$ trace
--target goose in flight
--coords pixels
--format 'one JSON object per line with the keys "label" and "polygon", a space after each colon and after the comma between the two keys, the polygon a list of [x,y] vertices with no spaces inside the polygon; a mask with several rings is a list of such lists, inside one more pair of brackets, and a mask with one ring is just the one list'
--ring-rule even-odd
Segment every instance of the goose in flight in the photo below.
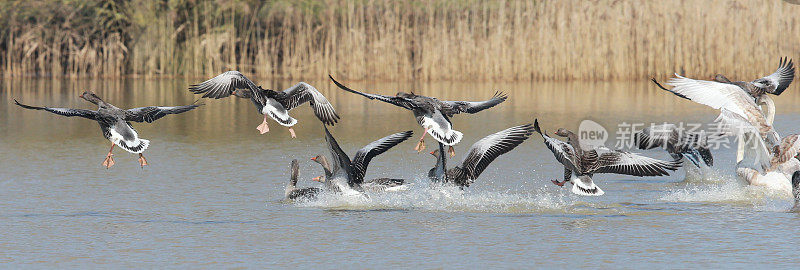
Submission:
{"label": "goose in flight", "polygon": [[289,200],[295,200],[300,198],[305,199],[310,199],[315,198],[317,194],[322,190],[315,187],[297,188],[296,185],[298,180],[299,172],[299,167],[297,159],[293,159],[290,168],[291,172],[290,176],[290,180],[288,184],[285,189],[285,198]]}
{"label": "goose in flight", "polygon": [[267,133],[269,129],[267,117],[271,118],[280,124],[287,127],[293,139],[297,137],[292,127],[298,122],[297,120],[289,115],[289,111],[307,102],[311,105],[315,114],[319,120],[328,125],[333,125],[338,121],[339,117],[330,102],[314,87],[304,82],[300,82],[289,88],[282,91],[269,90],[257,85],[238,71],[228,71],[201,83],[190,86],[190,92],[197,94],[203,94],[202,98],[210,98],[219,99],[233,95],[242,98],[246,98],[251,100],[259,113],[264,115],[264,120],[257,128],[261,134]]}
{"label": "goose in flight", "polygon": [[443,155],[444,149],[444,145],[439,142],[439,149],[429,152],[437,159],[435,167],[431,169],[428,173],[429,178],[435,182],[441,182],[455,185],[462,188],[469,187],[489,165],[492,162],[498,157],[512,150],[530,137],[533,132],[533,128],[531,124],[525,124],[518,126],[512,127],[490,135],[478,141],[471,146],[467,155],[459,166],[448,169],[446,164],[447,160],[447,156]]}
{"label": "goose in flight", "polygon": [[[753,159],[747,160],[745,165],[757,168],[765,168],[769,166],[769,149],[780,142],[780,137],[773,127],[748,93],[738,86],[733,84],[691,79],[675,74],[675,78],[670,79],[667,84],[673,86],[672,90],[661,86],[654,78],[653,80],[659,88],[672,93],[680,97],[720,110],[720,114],[716,121],[720,123],[720,133],[726,135],[736,135],[739,139],[739,149],[749,148],[747,155]],[[737,156],[737,163],[742,163],[746,154],[740,151]]]}
{"label": "goose in flight", "polygon": [[697,168],[701,168],[701,166],[713,167],[713,157],[710,151],[707,141],[708,139],[706,133],[687,132],[673,124],[662,124],[660,125],[652,125],[634,134],[634,141],[639,149],[647,150],[659,147],[666,150],[675,160],[680,160],[684,159],[689,161]]}
{"label": "goose in flight", "polygon": [[329,75],[334,84],[343,90],[363,96],[370,99],[382,101],[412,111],[419,125],[423,127],[424,131],[422,135],[414,149],[420,152],[425,149],[424,138],[428,133],[439,142],[449,146],[448,151],[451,157],[456,155],[452,146],[460,142],[463,136],[461,132],[454,130],[451,123],[450,118],[457,114],[464,113],[468,113],[473,114],[495,106],[503,102],[507,99],[507,95],[501,92],[496,92],[494,96],[488,100],[479,102],[459,101],[442,101],[436,98],[417,95],[413,93],[398,92],[395,96],[389,96],[359,92],[341,84]]}
{"label": "goose in flight", "polygon": [[800,161],[796,158],[800,152],[800,135],[794,134],[783,138],[780,144],[775,146],[769,161],[769,167],[765,168],[763,174],[757,170],[747,167],[738,167],[736,171],[737,175],[751,185],[758,186],[763,186],[773,190],[777,190],[792,193],[792,188],[793,174],[800,170]]}
{"label": "goose in flight", "polygon": [[716,82],[732,84],[738,86],[755,99],[755,103],[760,106],[764,114],[767,119],[768,123],[772,124],[775,113],[775,107],[774,102],[768,94],[779,95],[786,90],[793,80],[795,73],[795,69],[791,59],[785,57],[779,60],[779,65],[776,71],[769,75],[749,82],[745,81],[732,81],[720,74],[717,74],[714,79]]}
{"label": "goose in flight", "polygon": [[363,194],[364,188],[364,178],[368,165],[372,158],[381,154],[409,138],[413,135],[413,131],[398,132],[374,141],[358,150],[352,160],[347,155],[340,147],[326,127],[324,126],[328,148],[333,160],[329,163],[327,159],[323,156],[318,156],[311,159],[323,166],[325,177],[318,177],[313,180],[325,183],[329,190],[349,195]]}
{"label": "goose in flight", "polygon": [[148,164],[142,153],[148,148],[150,141],[145,139],[141,139],[133,128],[130,122],[145,122],[150,123],[169,114],[177,114],[189,111],[203,105],[201,104],[195,104],[183,106],[154,106],[142,107],[124,110],[104,101],[93,92],[87,90],[79,96],[81,98],[98,106],[98,110],[63,108],[39,107],[22,104],[15,99],[15,104],[25,109],[42,110],[68,117],[77,116],[97,121],[105,138],[111,141],[111,147],[102,165],[108,169],[115,164],[112,152],[116,145],[131,153],[138,154],[139,158],[138,160],[142,168]]}
{"label": "goose in flight", "polygon": [[555,185],[563,186],[567,181],[573,184],[571,191],[575,194],[589,196],[598,196],[603,195],[604,191],[594,184],[592,178],[594,174],[603,173],[611,173],[636,176],[664,176],[669,175],[669,171],[674,171],[681,166],[680,161],[664,161],[643,156],[633,153],[609,149],[602,147],[590,150],[585,150],[580,147],[578,137],[572,132],[563,128],[558,129],[556,134],[567,138],[569,142],[564,142],[549,136],[539,128],[538,119],[534,123],[534,130],[542,136],[547,147],[564,167],[564,181],[552,180]]}

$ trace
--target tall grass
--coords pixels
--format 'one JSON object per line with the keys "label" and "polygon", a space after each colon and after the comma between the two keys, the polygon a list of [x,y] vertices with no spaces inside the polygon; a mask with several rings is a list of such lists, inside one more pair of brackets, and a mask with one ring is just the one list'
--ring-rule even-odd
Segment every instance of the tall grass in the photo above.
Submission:
{"label": "tall grass", "polygon": [[0,67],[4,77],[39,76],[69,77],[168,76],[206,77],[234,68],[263,78],[322,79],[330,73],[347,80],[487,80],[491,81],[640,79],[677,73],[706,77],[718,71],[736,79],[762,75],[774,69],[780,56],[800,57],[800,6],[777,0],[760,1],[684,0],[653,1],[645,0],[592,1],[574,0],[550,1],[479,1],[431,0],[395,1],[363,0],[344,1],[322,0],[291,1],[219,0],[99,0],[85,1],[69,0],[35,1],[11,0],[0,6]]}

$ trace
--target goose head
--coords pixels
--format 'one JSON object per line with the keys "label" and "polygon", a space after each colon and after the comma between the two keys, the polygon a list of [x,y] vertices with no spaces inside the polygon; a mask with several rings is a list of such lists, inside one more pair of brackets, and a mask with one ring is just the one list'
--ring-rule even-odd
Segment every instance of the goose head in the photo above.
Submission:
{"label": "goose head", "polygon": [[416,97],[416,95],[412,93],[400,92],[399,92],[395,95],[398,97],[402,98],[406,98],[410,99]]}
{"label": "goose head", "polygon": [[792,178],[792,190],[793,198],[794,196],[796,202],[800,201],[800,171],[797,171],[793,173]]}
{"label": "goose head", "polygon": [[326,176],[332,175],[332,170],[329,163],[328,162],[326,157],[321,155],[314,156],[316,157],[311,158],[311,160],[321,165],[323,168],[325,172]]}
{"label": "goose head", "polygon": [[437,149],[428,153],[431,154],[433,156],[438,159],[440,155],[439,150]]}
{"label": "goose head", "polygon": [[753,81],[752,82],[753,85],[768,92],[772,92],[777,89],[777,85],[774,85],[772,81],[764,78],[760,78]]}
{"label": "goose head", "polygon": [[96,105],[101,105],[102,101],[95,93],[90,90],[86,90],[80,95],[79,96],[79,97]]}
{"label": "goose head", "polygon": [[568,137],[571,132],[564,128],[560,128],[554,133],[557,135],[563,137]]}
{"label": "goose head", "polygon": [[237,89],[233,91],[232,94],[233,95],[240,98],[250,98],[251,96],[250,92],[249,91],[245,91],[241,89]]}

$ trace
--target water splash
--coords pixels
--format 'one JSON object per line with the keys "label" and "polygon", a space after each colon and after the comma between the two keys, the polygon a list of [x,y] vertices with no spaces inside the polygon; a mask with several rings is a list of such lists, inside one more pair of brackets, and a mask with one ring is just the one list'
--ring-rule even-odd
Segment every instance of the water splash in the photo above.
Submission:
{"label": "water splash", "polygon": [[297,205],[303,207],[311,207],[335,210],[407,210],[411,209],[424,211],[441,212],[482,212],[505,213],[559,213],[577,211],[587,208],[604,207],[585,203],[577,202],[578,197],[563,193],[550,193],[542,189],[534,190],[529,193],[519,193],[477,190],[468,188],[463,191],[457,187],[437,184],[418,177],[409,184],[408,190],[397,192],[369,193],[365,196],[346,196],[325,192],[319,195],[316,200],[298,202]]}

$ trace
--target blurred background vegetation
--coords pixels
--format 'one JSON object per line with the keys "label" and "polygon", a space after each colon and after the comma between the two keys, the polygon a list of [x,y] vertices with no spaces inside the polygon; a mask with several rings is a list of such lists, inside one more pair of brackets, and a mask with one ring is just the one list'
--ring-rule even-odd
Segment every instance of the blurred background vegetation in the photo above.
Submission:
{"label": "blurred background vegetation", "polygon": [[525,1],[429,0],[391,1],[369,0],[336,1],[330,0],[33,0],[5,0],[0,5],[0,68],[4,77],[150,77],[167,76],[208,77],[234,68],[256,77],[292,79],[323,79],[330,73],[351,80],[481,80],[494,81],[644,79],[678,72],[696,76],[708,76],[717,71],[733,77],[763,75],[774,69],[780,56],[797,57],[800,50],[800,7],[780,0],[749,1],[707,0]]}

